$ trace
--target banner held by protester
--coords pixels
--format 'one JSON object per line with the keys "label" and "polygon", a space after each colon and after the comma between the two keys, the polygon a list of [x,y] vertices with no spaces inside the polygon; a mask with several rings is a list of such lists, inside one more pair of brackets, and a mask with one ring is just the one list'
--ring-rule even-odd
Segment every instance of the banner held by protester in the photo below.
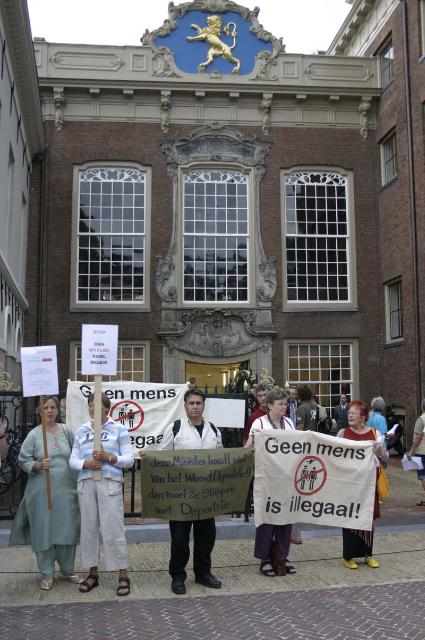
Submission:
{"label": "banner held by protester", "polygon": [[301,522],[366,530],[372,529],[376,474],[372,441],[356,442],[309,431],[264,431],[255,434],[255,464],[254,505],[256,527],[264,523],[277,525]]}
{"label": "banner held by protester", "polygon": [[226,449],[207,449],[192,451],[183,450],[147,452],[143,456],[141,465],[142,507],[142,517],[150,517],[170,520],[193,520],[210,518],[226,513],[243,512],[253,470],[253,451],[242,448],[228,448]]}

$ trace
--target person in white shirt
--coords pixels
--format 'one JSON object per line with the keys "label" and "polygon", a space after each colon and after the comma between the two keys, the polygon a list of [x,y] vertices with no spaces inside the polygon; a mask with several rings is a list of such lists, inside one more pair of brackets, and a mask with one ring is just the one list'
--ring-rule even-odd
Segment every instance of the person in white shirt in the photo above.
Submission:
{"label": "person in white shirt", "polygon": [[[125,427],[109,418],[110,399],[102,392],[101,419],[101,449],[94,449],[94,432],[93,428],[94,406],[94,394],[88,396],[88,404],[91,420],[79,428],[76,434],[69,464],[72,469],[79,472],[77,488],[81,517],[80,563],[83,568],[89,568],[89,575],[80,585],[79,590],[85,594],[98,586],[99,534],[102,534],[106,571],[119,571],[118,587],[116,592],[118,596],[127,596],[130,592],[130,582],[127,571],[128,558],[124,524],[124,512],[122,488],[123,480],[123,469],[133,467],[134,459],[129,435]],[[101,470],[100,479],[94,479],[93,471]]]}
{"label": "person in white shirt", "polygon": [[[279,567],[279,575],[292,574],[296,573],[295,567],[286,563],[291,542],[291,537],[292,525],[279,525],[263,524],[256,528],[254,557],[261,559],[260,572],[267,577],[273,577],[277,575],[276,568],[272,566],[271,556],[272,542],[276,541],[280,549],[280,565],[285,565]],[[267,399],[268,411],[267,415],[259,418],[254,422],[251,428],[248,440],[245,446],[254,446],[256,433],[265,429],[280,429],[294,431],[295,429],[293,422],[285,415],[287,408],[287,394],[283,389],[275,388],[269,394]]]}
{"label": "person in white shirt", "polygon": [[[221,588],[221,583],[211,572],[211,555],[215,542],[216,535],[215,518],[202,519],[204,520],[186,521],[169,521],[171,539],[171,554],[169,566],[169,572],[172,578],[171,589],[177,596],[186,593],[185,581],[187,576],[185,569],[190,555],[189,545],[190,533],[193,525],[194,548],[193,567],[196,582],[210,588]],[[184,404],[187,416],[167,426],[160,447],[162,449],[190,449],[213,449],[222,447],[221,433],[214,425],[203,418],[203,413],[205,406],[205,397],[201,390],[195,389],[188,389],[184,396]]]}

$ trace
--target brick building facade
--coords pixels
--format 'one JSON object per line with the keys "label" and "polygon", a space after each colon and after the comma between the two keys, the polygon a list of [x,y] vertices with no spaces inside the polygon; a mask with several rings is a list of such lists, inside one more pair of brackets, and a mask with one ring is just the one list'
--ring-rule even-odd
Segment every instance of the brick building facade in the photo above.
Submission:
{"label": "brick building facade", "polygon": [[[423,176],[423,49],[418,50],[423,2],[357,1],[326,55],[303,56],[286,53],[282,42],[260,27],[257,13],[235,3],[198,0],[178,6],[170,5],[170,18],[156,31],[144,34],[140,48],[34,42],[48,151],[39,170],[40,197],[33,197],[29,234],[34,241],[28,259],[27,343],[56,343],[62,388],[67,378],[79,376],[79,347],[82,323],[115,323],[119,325],[120,377],[141,380],[229,384],[237,367],[270,371],[278,383],[310,383],[326,407],[335,404],[341,391],[367,400],[380,393],[412,422],[423,387],[421,365],[423,319],[420,313],[424,209]],[[204,30],[213,15],[221,18],[218,34],[225,43],[237,42],[228,58],[219,55],[204,69],[207,43],[186,39]],[[403,44],[408,25],[409,61],[405,66]],[[406,94],[405,69],[409,69],[410,87]],[[413,137],[412,165],[408,151]]]}

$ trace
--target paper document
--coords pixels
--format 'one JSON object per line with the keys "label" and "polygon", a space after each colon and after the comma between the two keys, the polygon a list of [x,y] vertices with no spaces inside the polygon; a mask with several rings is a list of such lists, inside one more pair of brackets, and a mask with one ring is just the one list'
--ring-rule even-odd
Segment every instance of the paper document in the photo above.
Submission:
{"label": "paper document", "polygon": [[23,393],[24,397],[28,397],[42,395],[57,395],[59,390],[58,383],[57,361],[56,346],[40,346],[36,347],[21,347],[21,360],[23,387]]}
{"label": "paper document", "polygon": [[401,461],[403,469],[406,471],[411,470],[422,470],[423,468],[422,458],[419,456],[412,456],[410,460],[408,458],[406,454],[405,453]]}
{"label": "paper document", "polygon": [[388,431],[386,435],[389,436],[391,436],[395,434],[397,427],[398,429],[399,424],[397,423]]}

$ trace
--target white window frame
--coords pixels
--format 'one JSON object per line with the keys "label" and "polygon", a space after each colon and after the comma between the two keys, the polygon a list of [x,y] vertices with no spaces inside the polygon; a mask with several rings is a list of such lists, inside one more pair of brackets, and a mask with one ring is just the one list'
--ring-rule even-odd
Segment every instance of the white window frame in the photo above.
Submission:
{"label": "white window frame", "polygon": [[[104,311],[125,312],[150,312],[150,292],[151,230],[151,168],[134,162],[117,162],[101,161],[99,162],[90,162],[74,166],[73,177],[72,250],[70,305],[71,310],[100,312]],[[143,300],[129,301],[98,301],[78,301],[78,266],[79,210],[80,205],[79,196],[80,173],[92,169],[108,169],[132,169],[145,173],[145,207],[144,234],[145,242],[144,247]]]}
{"label": "white window frame", "polygon": [[[297,312],[331,310],[336,311],[348,310],[353,311],[357,310],[356,252],[355,247],[354,203],[353,182],[353,173],[338,167],[296,166],[281,171],[282,243],[282,252],[283,276],[282,280],[283,292],[283,311]],[[347,274],[348,300],[289,300],[287,284],[287,252],[286,245],[288,217],[286,195],[286,176],[300,173],[313,174],[321,173],[330,175],[335,174],[346,180],[346,217],[347,231],[346,235],[347,241]],[[305,238],[331,238],[339,236],[328,235],[320,236],[316,234],[310,235],[306,234]]]}
{"label": "white window frame", "polygon": [[[398,175],[397,142],[396,130],[393,129],[384,137],[380,143],[381,169],[381,177],[382,187],[394,180]],[[389,174],[388,169],[391,165],[393,163],[394,171]],[[390,145],[391,145],[391,155],[388,154]]]}
{"label": "white window frame", "polygon": [[[342,338],[336,339],[330,339],[323,338],[319,339],[296,339],[284,340],[283,345],[284,379],[291,385],[296,384],[304,384],[311,386],[322,384],[337,384],[336,381],[297,380],[291,378],[289,364],[289,354],[291,346],[301,347],[324,346],[335,346],[349,345],[350,349],[351,371],[350,380],[345,382],[351,384],[351,391],[350,395],[351,399],[355,398],[359,396],[359,359],[358,340],[351,338],[346,339]],[[331,403],[322,405],[329,409],[335,405],[330,394]],[[338,402],[339,398],[339,394],[334,394],[334,399]],[[322,404],[320,394],[319,396],[319,404]]]}
{"label": "white window frame", "polygon": [[[139,382],[150,382],[150,341],[126,340],[120,340],[118,343],[118,367],[121,348],[131,347],[134,348],[143,348],[144,353],[143,358],[143,371],[144,377],[142,381],[136,381]],[[81,341],[71,341],[70,346],[70,361],[69,372],[71,380],[77,380],[77,349],[81,347]],[[121,380],[122,378],[111,376],[104,376],[102,380],[107,381]],[[80,375],[79,381],[86,382],[94,376]],[[125,380],[126,383],[131,381]]]}
{"label": "white window frame", "polygon": [[[377,54],[379,58],[380,71],[381,89],[383,90],[387,88],[393,81],[394,77],[394,47],[391,35],[379,49]],[[387,55],[391,50],[391,56]]]}
{"label": "white window frame", "polygon": [[[391,344],[403,341],[404,340],[403,329],[403,321],[402,286],[401,277],[385,284],[385,306],[386,314],[385,312],[386,328],[386,342]],[[398,322],[400,331],[400,335],[392,336],[392,313],[398,314]],[[392,306],[392,292],[396,286],[398,289],[398,307],[393,309]]]}
{"label": "white window frame", "polygon": [[[179,304],[186,308],[194,308],[205,307],[209,308],[234,307],[242,308],[252,306],[255,296],[255,236],[254,180],[252,168],[236,164],[222,163],[216,165],[209,163],[195,163],[179,167],[179,176],[178,180],[180,197],[179,198],[179,233],[178,262],[179,266],[178,293]],[[243,301],[232,300],[192,301],[184,299],[184,242],[185,238],[184,229],[184,175],[196,171],[211,172],[235,172],[247,176],[247,206],[248,214],[247,247],[247,277],[248,281],[247,300]],[[210,237],[218,237],[215,233]]]}

